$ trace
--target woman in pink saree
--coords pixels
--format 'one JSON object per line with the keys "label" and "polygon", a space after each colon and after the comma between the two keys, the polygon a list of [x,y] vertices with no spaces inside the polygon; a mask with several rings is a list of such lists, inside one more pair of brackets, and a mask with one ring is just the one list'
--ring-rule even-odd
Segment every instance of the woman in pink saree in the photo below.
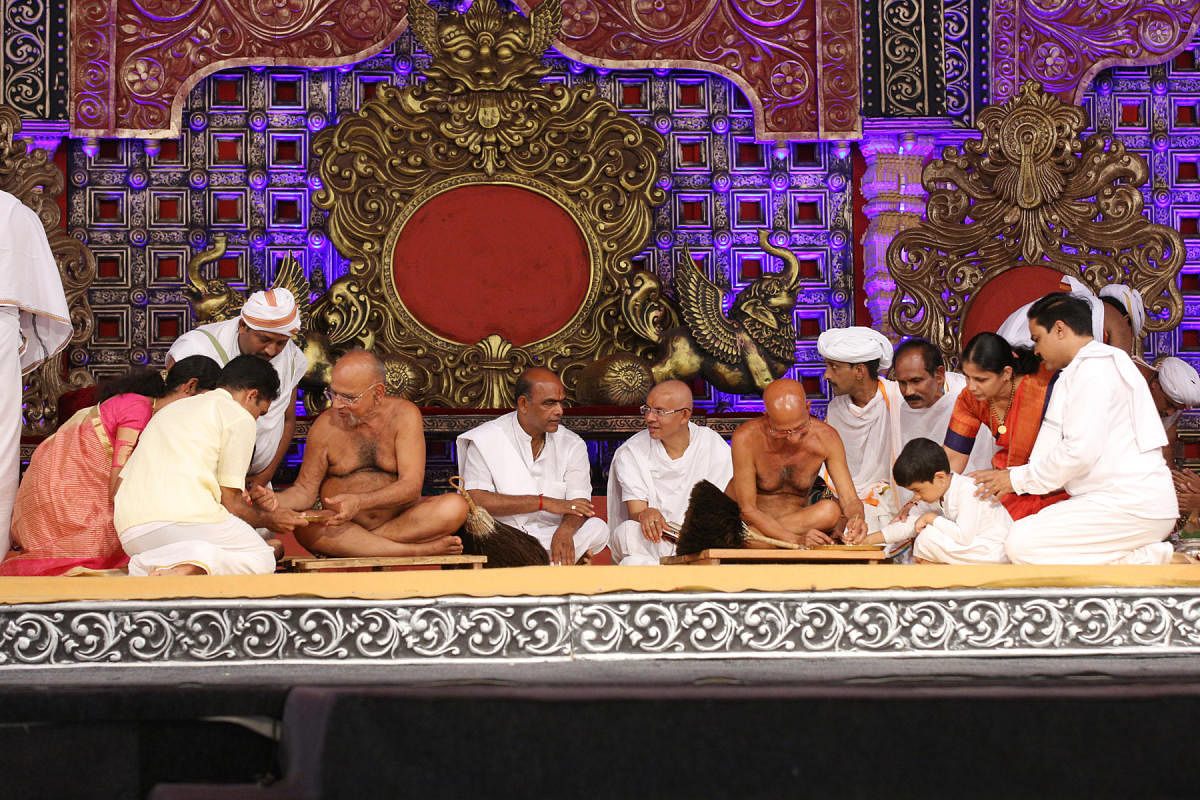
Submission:
{"label": "woman in pink saree", "polygon": [[215,361],[202,356],[192,356],[172,365],[165,382],[157,372],[143,371],[107,383],[100,388],[96,405],[80,410],[37,447],[19,486],[11,526],[13,547],[0,566],[0,575],[60,575],[72,570],[102,570],[122,567],[129,560],[121,547],[113,523],[113,495],[119,483],[120,472],[152,414],[177,399],[213,388],[221,370]]}

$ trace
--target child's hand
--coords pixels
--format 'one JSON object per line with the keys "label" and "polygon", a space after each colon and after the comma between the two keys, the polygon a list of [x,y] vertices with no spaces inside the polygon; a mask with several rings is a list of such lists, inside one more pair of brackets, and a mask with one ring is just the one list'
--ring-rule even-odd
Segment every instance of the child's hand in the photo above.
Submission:
{"label": "child's hand", "polygon": [[931,512],[926,512],[919,517],[914,526],[914,531],[919,534],[924,528],[935,520],[938,516],[938,514]]}

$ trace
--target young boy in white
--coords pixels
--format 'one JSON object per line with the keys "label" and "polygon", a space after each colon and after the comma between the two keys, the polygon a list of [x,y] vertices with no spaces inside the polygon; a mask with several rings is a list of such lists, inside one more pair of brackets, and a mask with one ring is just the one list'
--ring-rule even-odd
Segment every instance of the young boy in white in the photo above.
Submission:
{"label": "young boy in white", "polygon": [[918,438],[909,442],[902,450],[893,468],[895,482],[913,493],[916,504],[903,519],[890,523],[864,540],[867,544],[899,543],[915,537],[913,556],[919,562],[950,564],[979,564],[1008,563],[1004,546],[1013,520],[1001,504],[975,496],[978,487],[971,478],[952,472],[944,448],[930,439]]}

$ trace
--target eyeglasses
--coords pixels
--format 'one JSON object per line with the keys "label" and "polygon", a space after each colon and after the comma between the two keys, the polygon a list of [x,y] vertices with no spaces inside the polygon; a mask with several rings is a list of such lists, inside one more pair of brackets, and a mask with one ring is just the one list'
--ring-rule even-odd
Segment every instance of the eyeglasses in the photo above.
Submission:
{"label": "eyeglasses", "polygon": [[807,432],[810,426],[808,422],[800,426],[789,429],[778,429],[773,426],[768,419],[767,424],[768,432],[773,436],[782,438],[790,436],[794,434],[803,433]]}
{"label": "eyeglasses", "polygon": [[325,389],[324,394],[329,403],[333,404],[340,401],[348,405],[351,405],[357,402],[364,396],[377,386],[382,385],[382,382],[376,382],[359,394],[354,396],[334,391],[328,388]]}
{"label": "eyeglasses", "polygon": [[654,415],[659,417],[668,416],[688,409],[682,408],[671,410],[661,409],[650,407],[646,405],[641,405],[639,411],[644,416]]}

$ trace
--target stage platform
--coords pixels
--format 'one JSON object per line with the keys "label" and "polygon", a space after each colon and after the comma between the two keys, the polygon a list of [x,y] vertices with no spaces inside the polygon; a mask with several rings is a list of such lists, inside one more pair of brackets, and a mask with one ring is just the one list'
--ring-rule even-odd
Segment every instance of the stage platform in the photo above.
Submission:
{"label": "stage platform", "polygon": [[1190,565],[1151,567],[956,567],[913,565],[691,565],[651,567],[533,567],[517,569],[151,578],[101,577],[0,579],[0,680],[15,670],[239,669],[259,665],[498,665],[502,673],[511,664],[729,659],[884,659],[1018,656],[1023,657],[1200,655],[1200,568]]}

